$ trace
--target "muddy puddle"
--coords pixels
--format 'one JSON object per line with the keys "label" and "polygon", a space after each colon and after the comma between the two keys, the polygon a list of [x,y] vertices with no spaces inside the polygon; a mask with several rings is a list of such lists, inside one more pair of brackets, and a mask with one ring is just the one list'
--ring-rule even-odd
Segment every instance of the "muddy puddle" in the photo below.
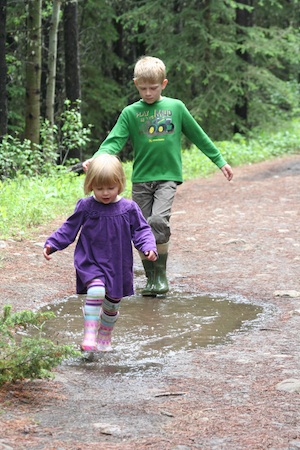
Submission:
{"label": "muddy puddle", "polygon": [[[188,352],[197,348],[229,342],[233,334],[245,331],[254,326],[263,311],[262,307],[245,302],[213,297],[196,296],[179,292],[170,292],[166,298],[146,298],[138,295],[123,299],[120,308],[120,315],[115,327],[113,335],[113,352],[107,353],[86,353],[76,361],[68,361],[64,364],[79,366],[88,364],[90,369],[94,367],[104,375],[113,374],[123,375],[140,373],[159,370],[177,355]],[[74,295],[47,308],[55,313],[56,318],[48,321],[45,325],[44,331],[47,338],[61,344],[73,344],[79,347],[83,334],[83,323],[82,308],[84,301],[84,296]]]}

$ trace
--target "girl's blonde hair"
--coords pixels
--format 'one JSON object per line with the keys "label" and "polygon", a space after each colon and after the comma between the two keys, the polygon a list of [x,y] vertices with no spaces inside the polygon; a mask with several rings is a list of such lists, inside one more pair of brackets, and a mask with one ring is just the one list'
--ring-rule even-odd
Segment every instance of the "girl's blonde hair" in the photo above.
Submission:
{"label": "girl's blonde hair", "polygon": [[92,191],[94,186],[95,187],[117,185],[119,186],[118,195],[124,190],[126,181],[125,175],[122,164],[118,157],[108,154],[102,154],[92,159],[88,166],[88,167],[84,183],[84,193],[87,195]]}
{"label": "girl's blonde hair", "polygon": [[162,60],[158,58],[149,56],[142,56],[137,62],[134,69],[134,80],[139,82],[162,83],[166,78],[166,69],[165,65]]}

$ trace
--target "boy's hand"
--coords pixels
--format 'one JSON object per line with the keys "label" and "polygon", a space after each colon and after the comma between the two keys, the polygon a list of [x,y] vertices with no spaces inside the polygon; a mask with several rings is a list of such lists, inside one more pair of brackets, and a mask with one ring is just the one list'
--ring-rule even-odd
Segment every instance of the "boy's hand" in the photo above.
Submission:
{"label": "boy's hand", "polygon": [[157,254],[153,251],[152,250],[148,252],[145,252],[145,255],[148,260],[152,261],[156,261],[157,259]]}
{"label": "boy's hand", "polygon": [[233,177],[233,172],[231,166],[229,164],[225,164],[222,168],[221,166],[221,170],[228,181],[231,181]]}
{"label": "boy's hand", "polygon": [[45,258],[45,259],[49,260],[53,257],[50,256],[51,251],[51,247],[48,245],[46,245],[43,250],[43,254]]}
{"label": "boy's hand", "polygon": [[84,172],[86,172],[88,168],[89,164],[91,160],[92,159],[89,159],[85,161],[82,163],[82,165]]}

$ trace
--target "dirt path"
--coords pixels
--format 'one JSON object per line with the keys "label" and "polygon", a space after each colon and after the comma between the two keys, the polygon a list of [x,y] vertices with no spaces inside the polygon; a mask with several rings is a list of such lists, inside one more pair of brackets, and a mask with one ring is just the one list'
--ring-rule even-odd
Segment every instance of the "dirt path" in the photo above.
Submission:
{"label": "dirt path", "polygon": [[[157,450],[220,449],[237,450],[276,449],[285,450],[300,449],[300,387],[299,334],[300,298],[300,155],[235,169],[234,182],[227,183],[220,172],[210,178],[186,182],[178,189],[172,220],[172,242],[168,267],[171,289],[180,289],[201,295],[212,294],[246,298],[265,307],[264,319],[254,329],[236,335],[230,344],[207,347],[176,357],[171,365],[156,374],[123,376],[99,375],[93,364],[82,367],[59,366],[55,381],[36,381],[7,386],[1,390],[0,449],[32,449],[61,450],[88,449]],[[16,309],[35,308],[73,293],[72,248],[60,253],[51,263],[51,270],[42,257],[40,245],[48,234],[60,224],[61,220],[37,232],[33,239],[20,242],[0,242],[1,293],[0,306],[10,302]],[[295,379],[294,392],[279,389],[279,382]]]}

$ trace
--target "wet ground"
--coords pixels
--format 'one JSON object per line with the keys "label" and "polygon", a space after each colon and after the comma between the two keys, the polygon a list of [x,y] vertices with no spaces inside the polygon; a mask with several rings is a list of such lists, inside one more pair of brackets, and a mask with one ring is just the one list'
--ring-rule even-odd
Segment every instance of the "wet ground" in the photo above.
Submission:
{"label": "wet ground", "polygon": [[[300,203],[299,178],[300,156],[296,156],[235,169],[235,180],[229,184],[219,172],[211,178],[187,182],[178,188],[172,219],[172,237],[168,268],[171,291],[166,299],[142,299],[138,294],[144,282],[139,261],[135,261],[137,296],[123,301],[115,331],[114,353],[96,356],[95,360],[67,362],[57,369],[55,380],[20,383],[1,389],[0,449],[91,449],[220,450],[269,449],[291,450],[300,448],[300,395],[299,328],[300,306]],[[1,303],[12,303],[16,309],[33,308],[48,305],[59,310],[59,317],[75,318],[71,329],[64,319],[65,336],[60,335],[61,324],[50,332],[59,339],[80,340],[80,298],[73,296],[74,284],[71,248],[60,254],[48,264],[42,259],[40,243],[61,221],[38,231],[32,239],[21,242],[6,242],[1,251]],[[282,390],[282,382],[287,381],[292,390]],[[73,301],[74,311],[65,312]]]}
{"label": "wet ground", "polygon": [[[231,335],[246,331],[260,323],[266,312],[261,306],[251,304],[245,300],[205,297],[172,291],[164,298],[144,298],[140,295],[136,295],[122,301],[121,313],[113,335],[113,352],[105,354],[101,353],[83,353],[83,358],[79,358],[74,365],[85,366],[87,362],[93,362],[98,374],[114,374],[127,375],[160,370],[167,365],[179,354],[211,345],[229,342]],[[78,348],[82,340],[83,326],[82,307],[84,303],[84,296],[73,295],[62,302],[49,306],[43,309],[53,311],[57,317],[46,323],[43,330],[45,337],[59,343],[72,344]]]}

